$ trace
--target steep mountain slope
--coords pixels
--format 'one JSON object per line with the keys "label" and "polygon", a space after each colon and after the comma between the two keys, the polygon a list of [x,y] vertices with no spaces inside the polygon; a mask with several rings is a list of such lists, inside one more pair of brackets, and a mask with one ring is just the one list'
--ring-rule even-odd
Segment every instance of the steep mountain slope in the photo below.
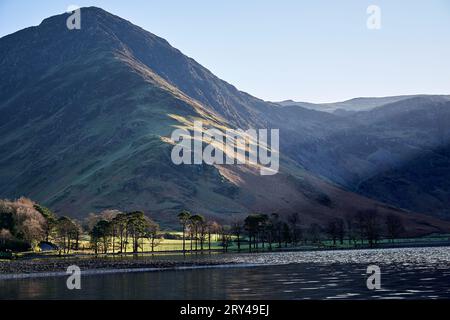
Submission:
{"label": "steep mountain slope", "polygon": [[[72,215],[86,214],[90,210],[98,210],[114,206],[127,210],[143,208],[159,212],[168,209],[174,211],[185,207],[208,212],[244,212],[250,210],[238,203],[231,202],[227,193],[222,194],[216,191],[225,190],[232,194],[236,187],[225,180],[213,166],[175,166],[170,159],[171,146],[162,140],[185,121],[196,118],[215,124],[226,125],[225,121],[180,91],[137,60],[115,34],[112,26],[119,24],[122,30],[135,31],[136,27],[101,10],[93,8],[83,11],[83,30],[72,32],[65,29],[65,15],[47,19],[37,28],[32,28],[6,38],[0,54],[2,65],[2,79],[8,79],[7,86],[2,87],[1,153],[5,155],[0,162],[2,182],[0,194],[10,197],[25,194]],[[23,42],[18,50],[13,37],[36,40]],[[18,66],[23,59],[30,65],[24,70]],[[150,48],[150,53],[160,50]]]}
{"label": "steep mountain slope", "polygon": [[[166,41],[98,8],[82,8],[82,30],[67,30],[66,25],[67,13],[44,20],[41,25],[23,30],[0,39],[0,166],[0,197],[28,196],[49,206],[64,214],[81,217],[89,212],[110,208],[126,210],[142,209],[152,213],[167,224],[175,223],[175,213],[184,208],[221,219],[254,211],[289,213],[299,211],[305,221],[320,221],[376,206],[382,214],[391,213],[405,216],[410,233],[423,233],[450,230],[450,226],[438,220],[402,211],[336,187],[326,175],[307,168],[307,155],[313,161],[314,152],[308,151],[303,157],[303,146],[307,143],[313,148],[319,148],[337,130],[353,130],[352,119],[299,108],[284,108],[258,99],[239,91],[169,45]],[[256,167],[247,166],[174,165],[170,158],[171,144],[168,138],[175,128],[189,126],[197,118],[211,128],[281,128],[283,154],[280,173],[274,176],[260,176]],[[333,126],[323,127],[328,120]],[[302,156],[295,157],[299,149]]]}

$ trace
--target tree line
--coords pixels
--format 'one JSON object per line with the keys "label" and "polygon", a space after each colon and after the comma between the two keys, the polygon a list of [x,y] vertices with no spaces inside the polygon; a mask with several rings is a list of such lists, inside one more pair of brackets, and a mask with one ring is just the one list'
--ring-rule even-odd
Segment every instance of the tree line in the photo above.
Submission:
{"label": "tree line", "polygon": [[148,240],[152,252],[161,241],[160,228],[159,224],[146,215],[141,211],[135,211],[127,213],[121,212],[117,210],[107,210],[98,215],[90,214],[87,219],[87,228],[89,231],[91,245],[95,253],[101,252],[106,253],[110,252],[115,253],[127,253],[127,248],[131,243],[131,252],[136,253],[144,250],[144,240]]}
{"label": "tree line", "polygon": [[[338,244],[353,246],[366,244],[373,248],[381,238],[387,238],[392,241],[402,235],[405,231],[402,219],[395,214],[381,215],[375,210],[362,210],[344,217],[332,219],[324,223],[312,222],[305,224],[298,212],[283,216],[276,213],[268,214],[251,214],[241,219],[234,219],[228,223],[221,224],[202,215],[183,210],[176,216],[181,228],[182,252],[201,252],[214,249],[212,243],[218,243],[225,253],[234,244],[238,250],[256,251],[263,249],[294,247],[301,245],[308,245],[322,246],[328,240],[334,247]],[[0,200],[0,251],[7,249],[18,251],[24,251],[30,248],[34,249],[41,243],[54,244],[61,254],[88,248],[96,253],[136,253],[144,251],[144,244],[147,243],[152,253],[163,240],[163,234],[158,223],[141,211],[123,212],[116,210],[105,210],[98,214],[91,213],[82,222],[66,216],[59,217],[49,209],[26,198],[21,198],[15,201]],[[89,245],[85,247],[86,239],[90,240]],[[168,233],[168,237],[178,237]]]}
{"label": "tree line", "polygon": [[[236,243],[238,252],[242,250],[244,243],[249,252],[267,248],[271,251],[275,245],[278,248],[302,245],[321,245],[324,240],[330,240],[335,247],[338,241],[343,246],[346,239],[349,245],[355,246],[366,243],[371,247],[375,246],[381,238],[388,238],[392,242],[405,232],[403,221],[399,216],[392,214],[382,216],[375,210],[362,210],[353,215],[349,215],[344,218],[335,218],[324,224],[314,223],[307,225],[303,224],[299,213],[293,213],[282,218],[278,213],[266,214],[250,214],[244,219],[235,219],[230,225],[221,225],[214,221],[207,221],[202,215],[192,214],[188,211],[183,211],[177,216],[182,229],[183,247],[183,252],[192,251],[197,251],[197,243],[200,243],[200,250],[203,251],[203,245],[207,239],[211,242],[211,234],[218,233],[222,246],[225,252],[232,242]],[[186,240],[190,240],[190,248],[186,248]]]}

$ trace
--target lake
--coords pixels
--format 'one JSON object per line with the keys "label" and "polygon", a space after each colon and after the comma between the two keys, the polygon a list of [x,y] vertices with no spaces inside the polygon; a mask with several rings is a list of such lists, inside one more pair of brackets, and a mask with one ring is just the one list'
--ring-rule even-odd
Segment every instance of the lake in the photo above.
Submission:
{"label": "lake", "polygon": [[[423,299],[450,298],[450,247],[435,247],[433,248],[412,248],[396,249],[296,252],[220,255],[224,262],[233,262],[238,265],[181,270],[85,275],[81,277],[82,290],[67,290],[65,277],[29,278],[25,279],[0,280],[0,299],[232,299],[236,300],[255,299]],[[367,266],[376,264],[381,268],[381,290],[369,290],[366,285],[367,273]],[[205,259],[208,255],[190,256],[188,259]]]}

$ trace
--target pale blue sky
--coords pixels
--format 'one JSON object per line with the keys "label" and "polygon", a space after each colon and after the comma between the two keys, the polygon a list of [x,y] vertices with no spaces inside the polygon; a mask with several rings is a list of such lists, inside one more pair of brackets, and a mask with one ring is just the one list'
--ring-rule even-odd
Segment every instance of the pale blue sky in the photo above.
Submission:
{"label": "pale blue sky", "polygon": [[[46,17],[64,12],[68,5],[97,6],[116,14],[168,40],[171,44],[196,60],[217,75],[242,90],[266,100],[278,101],[288,99],[317,102],[337,101],[359,96],[380,96],[423,93],[434,94],[450,94],[450,0],[409,1],[405,0],[370,0],[315,1],[285,0],[272,1],[260,0],[225,0],[221,1],[203,0],[169,0],[161,1],[137,0],[73,1],[55,0],[0,0],[0,37],[28,26],[37,25]],[[366,26],[367,15],[366,10],[370,4],[378,5],[382,11],[382,30],[368,30]]]}

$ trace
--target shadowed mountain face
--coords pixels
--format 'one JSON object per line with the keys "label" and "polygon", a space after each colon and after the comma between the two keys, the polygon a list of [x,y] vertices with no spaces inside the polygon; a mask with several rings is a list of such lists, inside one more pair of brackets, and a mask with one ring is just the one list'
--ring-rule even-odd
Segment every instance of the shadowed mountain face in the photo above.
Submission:
{"label": "shadowed mountain face", "polygon": [[371,124],[375,134],[390,142],[387,147],[383,147],[383,155],[379,161],[384,166],[361,181],[357,186],[357,192],[403,207],[423,212],[429,212],[446,219],[450,218],[450,129],[448,125],[450,121],[450,101],[446,101],[439,98],[418,98],[382,107],[369,112],[355,115],[356,120]]}
{"label": "shadowed mountain face", "polygon": [[[424,213],[438,213],[445,217],[444,209],[449,200],[444,198],[449,189],[442,179],[418,180],[412,168],[422,167],[418,163],[427,159],[426,151],[435,156],[438,149],[447,139],[445,126],[438,129],[433,121],[447,121],[448,103],[439,98],[420,97],[405,99],[364,112],[337,114],[316,111],[296,106],[286,106],[265,102],[240,91],[215,76],[192,59],[185,56],[166,41],[122,19],[97,8],[82,8],[82,29],[69,31],[66,27],[67,13],[46,19],[39,26],[26,29],[0,39],[0,197],[13,198],[24,195],[41,202],[63,214],[78,216],[108,208],[127,210],[146,210],[167,224],[175,223],[175,213],[186,208],[220,220],[257,211],[287,213],[300,212],[305,223],[321,221],[375,207],[383,214],[392,213],[405,217],[409,233],[425,233],[450,230],[450,224],[429,217],[395,208],[390,205]],[[167,139],[175,128],[188,126],[195,120],[202,120],[208,127],[225,128],[280,128],[281,158],[280,174],[260,177],[258,169],[247,166],[174,165],[170,157],[172,146]],[[400,197],[387,188],[400,179],[418,188]],[[420,196],[423,191],[439,193],[439,197],[431,195],[428,202],[407,200]],[[445,151],[437,161],[441,164],[439,174],[447,175]],[[427,188],[427,183],[435,183],[437,189]],[[441,202],[436,206],[433,197]]]}
{"label": "shadowed mountain face", "polygon": [[[313,114],[318,127],[323,126],[320,133],[302,141],[294,141],[285,146],[292,157],[308,171],[327,178],[347,189],[399,207],[440,216],[448,219],[450,215],[449,181],[450,176],[448,150],[450,139],[450,130],[447,124],[450,123],[450,102],[446,96],[416,96],[380,106],[371,110],[341,114],[322,113],[310,110],[304,114]],[[302,120],[311,124],[311,120],[307,121],[304,116]],[[297,107],[292,106],[283,108],[293,109]]]}

